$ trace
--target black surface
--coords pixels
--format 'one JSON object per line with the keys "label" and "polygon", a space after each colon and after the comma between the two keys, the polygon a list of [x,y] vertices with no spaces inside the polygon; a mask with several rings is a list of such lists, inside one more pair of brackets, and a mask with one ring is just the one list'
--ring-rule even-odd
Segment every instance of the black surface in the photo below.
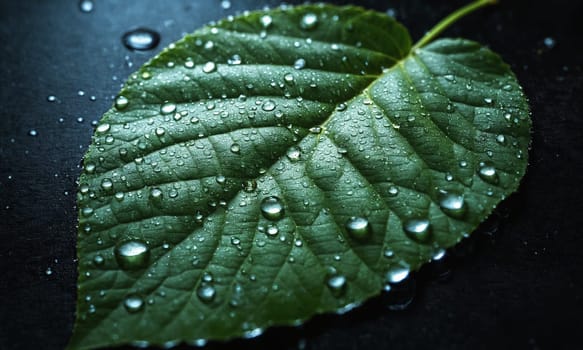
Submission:
{"label": "black surface", "polygon": [[[211,344],[211,348],[403,349],[580,348],[583,326],[583,216],[580,211],[583,174],[582,72],[583,54],[581,17],[583,6],[580,1],[503,1],[499,6],[482,11],[458,23],[443,35],[461,36],[480,41],[500,53],[513,68],[530,99],[534,127],[529,169],[519,192],[508,199],[472,237],[450,255],[451,275],[441,281],[435,277],[444,266],[430,266],[417,275],[416,299],[405,311],[390,311],[381,297],[344,316],[319,316],[300,329],[283,328],[271,330],[258,339],[221,344]],[[222,10],[219,0],[192,1],[97,1],[91,14],[80,12],[76,1],[0,1],[0,349],[60,349],[66,345],[74,320],[76,267],[75,262],[76,213],[75,204],[76,179],[80,171],[78,166],[92,134],[92,125],[110,105],[123,80],[160,49],[207,22],[244,10],[278,4],[274,1],[233,0],[231,9]],[[366,0],[359,4],[384,11],[391,7],[416,38],[464,1],[392,0],[388,5]],[[121,44],[122,33],[137,27],[148,27],[160,32],[162,39],[156,51],[131,53]],[[556,40],[553,48],[543,44],[546,37]],[[47,102],[49,94],[57,97],[56,102]],[[38,136],[27,135],[34,128]]]}

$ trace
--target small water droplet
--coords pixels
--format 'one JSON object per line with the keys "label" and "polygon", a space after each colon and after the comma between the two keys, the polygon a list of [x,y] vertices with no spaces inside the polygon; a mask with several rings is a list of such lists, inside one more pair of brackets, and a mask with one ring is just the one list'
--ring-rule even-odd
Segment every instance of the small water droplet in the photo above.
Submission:
{"label": "small water droplet", "polygon": [[481,163],[478,172],[479,177],[484,181],[492,184],[496,184],[498,181],[498,175],[496,169],[492,165],[485,163]]}
{"label": "small water droplet", "polygon": [[163,196],[163,191],[159,188],[152,188],[150,191],[150,198],[154,200],[160,200]]}
{"label": "small water droplet", "polygon": [[555,46],[556,42],[554,38],[550,37],[546,37],[543,42],[546,47],[550,49],[551,49]]}
{"label": "small water droplet", "polygon": [[184,63],[184,67],[188,69],[190,69],[194,68],[195,64],[191,59],[187,59]]}
{"label": "small water droplet", "polygon": [[270,196],[263,199],[260,205],[260,209],[263,216],[267,219],[272,221],[276,221],[282,219],[284,215],[284,207],[281,201],[278,197],[274,196]]}
{"label": "small water droplet", "polygon": [[301,151],[299,147],[296,146],[290,147],[286,153],[286,157],[292,162],[296,162],[300,160],[301,156]]}
{"label": "small water droplet", "polygon": [[328,278],[326,282],[327,287],[328,287],[333,295],[337,297],[341,296],[346,291],[347,281],[346,277],[342,275],[338,274],[334,274],[329,277]]}
{"label": "small water droplet", "polygon": [[82,215],[85,217],[89,217],[93,215],[94,211],[94,209],[90,207],[86,207],[82,209]]}
{"label": "small water droplet", "polygon": [[385,258],[393,258],[394,256],[394,251],[392,249],[388,248],[384,250],[383,254]]}
{"label": "small water droplet", "polygon": [[205,73],[210,73],[216,71],[217,68],[215,63],[211,61],[208,61],[203,65],[202,70]]}
{"label": "small water droplet", "polygon": [[114,250],[115,259],[120,267],[125,270],[136,270],[144,268],[148,266],[150,255],[150,250],[146,243],[139,240],[132,240],[119,243]]}
{"label": "small water droplet", "polygon": [[114,196],[116,200],[120,201],[120,202],[124,199],[125,195],[123,192],[116,192]]}
{"label": "small water droplet", "polygon": [[53,274],[53,272],[51,268],[52,267],[48,267],[45,271],[45,273],[48,277],[49,276]]}
{"label": "small water droplet", "polygon": [[318,22],[318,18],[316,14],[312,13],[306,13],[302,18],[300,22],[300,27],[307,30],[311,30],[315,28],[317,26]]}
{"label": "small water droplet", "polygon": [[28,131],[28,135],[31,136],[35,137],[36,135],[37,137],[38,133],[35,129],[32,129]]}
{"label": "small water droplet", "polygon": [[95,258],[94,256],[93,261],[96,266],[100,266],[103,265],[105,260],[103,256],[101,255],[95,255]]}
{"label": "small water droplet", "polygon": [[263,27],[266,28],[270,27],[272,25],[273,21],[272,17],[268,15],[264,15],[260,18],[260,22]]}
{"label": "small water droplet", "polygon": [[129,99],[128,99],[124,96],[119,95],[115,100],[114,105],[114,106],[117,110],[121,110],[125,109],[128,105],[129,103]]}
{"label": "small water droplet", "polygon": [[265,232],[266,232],[267,235],[273,237],[278,235],[279,233],[279,228],[275,225],[268,225]]}
{"label": "small water droplet", "polygon": [[429,220],[425,219],[413,219],[405,222],[403,228],[407,236],[413,240],[418,242],[423,243],[428,241],[431,235],[431,227]]}
{"label": "small water droplet", "polygon": [[225,10],[229,9],[231,6],[231,1],[227,0],[222,0],[221,3],[221,8]]}
{"label": "small water droplet", "polygon": [[165,133],[166,132],[164,128],[162,127],[157,127],[155,130],[155,134],[159,137],[163,136]]}
{"label": "small water droplet", "polygon": [[225,184],[227,179],[226,178],[224,175],[218,175],[215,177],[215,181],[220,185],[224,185]]}
{"label": "small water droplet", "polygon": [[444,213],[451,217],[458,218],[462,218],[466,212],[466,205],[463,196],[451,193],[442,193],[439,203],[440,207]]}
{"label": "small water droplet", "polygon": [[398,195],[399,191],[398,187],[393,185],[391,185],[388,189],[388,194],[390,197],[394,197]]}
{"label": "small water droplet", "polygon": [[142,310],[144,306],[144,302],[142,298],[137,295],[133,294],[128,296],[124,299],[124,306],[126,310],[130,313],[136,313]]}
{"label": "small water droplet", "polygon": [[410,273],[410,269],[408,267],[402,266],[397,266],[392,268],[387,272],[386,277],[387,282],[394,284],[399,283],[403,281],[408,277]]}
{"label": "small water droplet", "polygon": [[354,217],[349,218],[345,224],[345,227],[350,236],[355,239],[360,240],[367,239],[371,233],[371,229],[370,224],[367,218],[354,216]]}
{"label": "small water droplet", "polygon": [[230,150],[231,152],[236,154],[240,154],[241,148],[240,150],[240,145],[237,143],[233,143],[230,148]]}
{"label": "small water droplet", "polygon": [[210,285],[206,284],[201,284],[197,290],[197,295],[200,300],[205,303],[211,303],[214,299],[216,295],[216,291],[214,287]]}
{"label": "small water droplet", "polygon": [[92,0],[82,0],[80,1],[79,2],[79,10],[84,13],[88,13],[92,12],[94,8],[94,4]]}
{"label": "small water droplet", "polygon": [[174,103],[168,102],[166,102],[162,104],[160,108],[160,113],[164,115],[166,115],[174,113],[176,111],[177,107]]}
{"label": "small water droplet", "polygon": [[505,144],[506,139],[504,135],[500,134],[496,136],[496,141],[501,144]]}
{"label": "small water droplet", "polygon": [[305,59],[301,58],[298,58],[294,63],[293,67],[298,70],[300,70],[304,68],[306,64],[306,63]]}
{"label": "small water droplet", "polygon": [[55,102],[57,101],[57,97],[53,95],[49,95],[47,98],[47,101],[50,102]]}
{"label": "small water droplet", "polygon": [[112,180],[108,178],[104,178],[101,183],[101,187],[103,190],[108,191],[112,189],[113,188],[113,184]]}
{"label": "small water droplet", "polygon": [[136,50],[141,51],[154,49],[160,42],[160,34],[150,29],[144,28],[139,28],[126,32],[122,37],[122,42],[127,49],[132,50]]}

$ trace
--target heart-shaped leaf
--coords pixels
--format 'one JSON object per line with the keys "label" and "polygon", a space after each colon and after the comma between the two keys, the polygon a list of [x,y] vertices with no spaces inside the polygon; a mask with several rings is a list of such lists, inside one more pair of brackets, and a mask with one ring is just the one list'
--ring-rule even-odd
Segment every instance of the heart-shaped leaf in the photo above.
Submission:
{"label": "heart-shaped leaf", "polygon": [[77,320],[70,348],[80,349],[131,343],[163,345],[256,335],[270,325],[298,325],[315,314],[346,311],[400,280],[473,231],[501,200],[517,189],[526,167],[530,124],[528,106],[514,75],[496,54],[472,41],[444,39],[428,44],[429,37],[413,48],[407,30],[387,15],[354,7],[310,5],[253,12],[203,28],[171,45],[129,78],[111,110],[104,114],[87,153],[79,187],[79,279]]}

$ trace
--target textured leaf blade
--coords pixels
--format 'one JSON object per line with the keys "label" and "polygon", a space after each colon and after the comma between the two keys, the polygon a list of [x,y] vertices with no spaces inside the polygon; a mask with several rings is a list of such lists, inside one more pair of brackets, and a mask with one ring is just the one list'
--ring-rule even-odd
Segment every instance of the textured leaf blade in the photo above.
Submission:
{"label": "textured leaf blade", "polygon": [[[351,308],[377,293],[396,273],[415,270],[443,248],[450,247],[475,228],[503,198],[515,190],[525,170],[530,124],[527,105],[514,75],[498,56],[477,44],[463,40],[441,40],[413,52],[407,31],[388,16],[352,7],[304,6],[280,10],[254,13],[199,30],[165,50],[129,79],[115,107],[104,115],[85,159],[85,170],[80,179],[79,276],[78,317],[71,348],[86,348],[143,341],[153,344],[257,335],[259,329],[278,324],[297,324],[315,314]],[[134,243],[132,260],[119,258],[129,242]],[[265,213],[266,200],[276,196],[273,214]]]}

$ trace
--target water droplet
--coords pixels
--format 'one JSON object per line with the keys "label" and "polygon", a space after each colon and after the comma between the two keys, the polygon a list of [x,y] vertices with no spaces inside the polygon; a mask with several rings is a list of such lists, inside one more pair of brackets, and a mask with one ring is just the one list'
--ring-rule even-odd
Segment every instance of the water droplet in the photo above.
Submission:
{"label": "water droplet", "polygon": [[276,221],[282,219],[284,215],[284,207],[281,201],[278,197],[274,196],[270,196],[263,199],[260,205],[260,209],[263,216],[267,219],[272,221]]}
{"label": "water droplet", "polygon": [[159,44],[160,40],[160,34],[150,29],[144,28],[138,28],[125,33],[122,37],[122,42],[127,49],[132,50],[137,50],[141,51],[146,50],[152,50]]}
{"label": "water droplet", "polygon": [[184,67],[190,69],[194,68],[195,64],[191,59],[187,59],[184,63]]}
{"label": "water droplet", "polygon": [[493,166],[486,163],[481,163],[478,172],[479,177],[484,181],[489,183],[496,184],[498,181],[498,175],[496,170]]}
{"label": "water droplet", "polygon": [[403,281],[408,277],[410,273],[410,269],[408,267],[402,266],[398,266],[392,268],[387,272],[386,277],[387,282],[394,284],[399,283]]}
{"label": "water droplet", "polygon": [[309,132],[313,134],[320,134],[322,132],[322,128],[320,126],[317,126],[309,128]]}
{"label": "water droplet", "polygon": [[226,178],[224,175],[218,175],[215,177],[216,183],[220,185],[224,185],[225,184],[227,179]]}
{"label": "water droplet", "polygon": [[241,55],[235,54],[231,56],[232,57],[228,59],[227,62],[230,65],[238,65],[242,63],[242,60],[240,56]]}
{"label": "water droplet", "polygon": [[546,37],[543,42],[546,47],[550,49],[554,47],[556,43],[555,39],[551,37]]}
{"label": "water droplet", "polygon": [[501,144],[505,144],[505,142],[506,140],[504,135],[500,134],[496,136],[496,141]]}
{"label": "water droplet", "polygon": [[399,191],[398,187],[391,185],[388,189],[388,194],[390,197],[394,197],[398,195]]}
{"label": "water droplet", "polygon": [[389,258],[389,259],[393,257],[394,257],[394,251],[392,249],[388,248],[384,250],[383,254],[385,258]]}
{"label": "water droplet", "polygon": [[160,113],[164,115],[166,115],[171,114],[175,112],[177,107],[174,103],[168,102],[166,102],[162,104],[160,108]]}
{"label": "water droplet", "polygon": [[284,80],[289,83],[292,83],[294,81],[294,77],[293,74],[289,73],[286,73],[284,76]]}
{"label": "water droplet", "polygon": [[211,61],[207,62],[203,65],[202,70],[205,73],[209,73],[214,72],[217,68],[215,63]]}
{"label": "water droplet", "polygon": [[116,200],[121,201],[124,199],[125,195],[123,192],[116,192],[114,196]]}
{"label": "water droplet", "polygon": [[163,196],[163,191],[159,188],[152,188],[150,191],[150,198],[154,200],[160,200]]}
{"label": "water droplet", "polygon": [[108,191],[112,189],[113,187],[113,183],[111,179],[107,178],[106,178],[102,180],[101,184],[101,188],[106,191]]}
{"label": "water droplet", "polygon": [[94,214],[94,209],[90,207],[86,207],[82,209],[82,215],[85,217],[89,217]]}
{"label": "water droplet", "polygon": [[30,129],[32,130],[29,130],[28,134],[29,136],[33,136],[34,137],[38,135],[38,132],[34,129]]}
{"label": "water droplet", "polygon": [[463,196],[451,193],[442,193],[439,203],[440,207],[444,213],[451,217],[458,218],[462,218],[466,211],[466,205]]}
{"label": "water droplet", "polygon": [[442,260],[445,256],[446,254],[446,250],[442,248],[440,248],[434,254],[433,253],[432,260],[437,261]]}
{"label": "water droplet", "polygon": [[101,124],[96,128],[96,132],[99,133],[105,133],[110,130],[110,124],[106,123],[102,124]]}
{"label": "water droplet", "polygon": [[155,130],[155,134],[159,137],[163,136],[165,133],[165,129],[162,127],[157,127]]}
{"label": "water droplet", "polygon": [[428,241],[431,235],[431,227],[429,220],[425,219],[413,219],[405,222],[403,228],[407,236],[413,240],[418,242],[423,243]]}
{"label": "water droplet", "polygon": [[493,99],[491,98],[484,98],[484,102],[488,104],[492,104],[493,103]]}
{"label": "water droplet", "polygon": [[305,67],[306,63],[305,59],[301,58],[298,58],[294,63],[293,67],[298,70],[303,69]]}
{"label": "water droplet", "polygon": [[205,303],[211,303],[214,299],[216,295],[216,291],[214,287],[210,285],[206,284],[201,284],[197,290],[197,295],[200,300]]}
{"label": "water droplet", "polygon": [[93,11],[94,7],[94,5],[93,1],[89,0],[83,0],[79,1],[79,10],[84,13],[89,13]]}
{"label": "water droplet", "polygon": [[287,158],[292,162],[296,162],[300,160],[301,156],[301,151],[299,147],[296,146],[290,147],[286,153]]}
{"label": "water droplet", "polygon": [[51,268],[49,267],[45,270],[45,274],[48,276],[52,275],[53,272]]}
{"label": "water droplet", "polygon": [[335,274],[327,278],[326,284],[328,288],[329,288],[333,295],[337,297],[340,296],[346,291],[347,281],[345,276],[339,274]]}
{"label": "water droplet", "polygon": [[315,28],[317,26],[318,22],[318,18],[316,14],[312,13],[306,13],[302,18],[300,22],[300,27],[304,29],[310,30]]}
{"label": "water droplet", "polygon": [[142,298],[137,295],[133,294],[128,296],[124,299],[124,306],[126,310],[130,313],[136,313],[142,310],[144,306],[144,302]]}
{"label": "water droplet", "polygon": [[261,25],[265,28],[267,28],[272,25],[273,21],[272,17],[268,15],[263,15],[260,19],[260,21]]}
{"label": "water droplet", "polygon": [[114,254],[117,262],[120,267],[125,270],[136,270],[144,268],[148,266],[150,255],[150,250],[146,243],[139,240],[131,240],[120,243],[115,247]]}
{"label": "water droplet", "polygon": [[53,95],[49,95],[47,98],[47,101],[50,102],[55,102],[57,101],[57,97]]}
{"label": "water droplet", "polygon": [[239,154],[241,149],[240,150],[240,145],[237,143],[233,143],[230,148],[231,152],[237,154]]}
{"label": "water droplet", "polygon": [[361,240],[366,239],[370,236],[371,232],[371,228],[368,219],[361,217],[356,217],[356,216],[348,219],[346,223],[345,222],[345,227],[350,236],[357,240]]}
{"label": "water droplet", "polygon": [[95,255],[93,261],[96,266],[102,266],[105,260],[102,255]]}
{"label": "water droplet", "polygon": [[231,1],[227,0],[222,0],[221,3],[221,8],[225,10],[229,9],[231,6]]}
{"label": "water droplet", "polygon": [[266,234],[269,236],[273,237],[278,235],[279,231],[279,228],[275,225],[268,225],[266,230]]}
{"label": "water droplet", "polygon": [[273,111],[276,107],[276,103],[272,100],[266,100],[262,105],[262,110],[269,112],[269,111]]}
{"label": "water droplet", "polygon": [[125,109],[128,105],[129,104],[129,100],[124,96],[119,95],[115,100],[114,105],[114,106],[117,110],[121,110]]}

